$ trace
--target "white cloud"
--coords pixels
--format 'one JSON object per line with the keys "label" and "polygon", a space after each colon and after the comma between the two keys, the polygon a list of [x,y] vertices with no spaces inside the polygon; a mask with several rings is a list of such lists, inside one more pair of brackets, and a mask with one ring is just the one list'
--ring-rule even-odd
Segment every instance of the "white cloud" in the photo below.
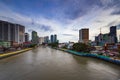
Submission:
{"label": "white cloud", "polygon": [[[66,19],[66,25],[64,22],[57,20],[53,19],[49,19],[41,16],[35,17],[30,16],[32,17],[30,17],[23,15],[14,11],[13,11],[10,9],[5,5],[1,3],[0,4],[0,19],[5,20],[12,22],[19,23],[26,26],[26,31],[28,32],[29,29],[36,30],[38,32],[39,36],[48,36],[46,35],[50,36],[52,34],[57,34],[58,36],[58,40],[59,38],[60,42],[72,41],[76,41],[77,43],[79,36],[79,32],[78,30],[82,28],[89,28],[90,30],[90,39],[94,40],[94,36],[98,35],[100,31],[100,28],[102,28],[102,33],[108,33],[109,31],[109,27],[115,25],[119,24],[120,22],[120,15],[111,15],[111,12],[115,11],[114,10],[114,8],[113,8],[106,10],[102,8],[97,7],[99,6],[94,6],[94,8],[90,11],[89,12],[89,13],[83,16],[77,18],[73,20],[69,19]],[[46,32],[41,29],[39,29],[39,27],[41,24],[43,25],[52,26],[50,27],[54,30],[51,32],[52,31],[48,31]],[[71,34],[74,36],[66,36],[61,34]],[[119,36],[120,32],[120,30],[118,33]],[[108,24],[113,23],[110,25]],[[104,2],[106,0],[102,1]]]}
{"label": "white cloud", "polygon": [[[80,30],[78,29],[85,28],[89,28],[90,30],[89,29],[90,33],[90,39],[93,40],[94,40],[94,37],[98,35],[100,33],[100,29],[101,27],[101,31],[104,35],[104,33],[109,33],[109,29],[112,25],[113,26],[120,24],[120,15],[111,15],[111,14],[114,10],[114,8],[108,9],[106,10],[103,8],[96,7],[92,9],[87,15],[80,17],[79,17],[76,19],[70,22],[72,23],[67,26],[68,27],[66,33],[71,33],[75,35],[77,38],[78,36],[78,31],[74,32],[75,31],[71,31],[69,30],[75,29]],[[120,35],[120,31],[119,30],[117,34]]]}

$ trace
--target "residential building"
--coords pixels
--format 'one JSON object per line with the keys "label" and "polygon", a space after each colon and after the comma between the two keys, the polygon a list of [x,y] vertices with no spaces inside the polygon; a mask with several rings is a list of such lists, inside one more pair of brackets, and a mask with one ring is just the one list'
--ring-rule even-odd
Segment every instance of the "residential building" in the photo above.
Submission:
{"label": "residential building", "polygon": [[39,40],[39,38],[36,31],[32,31],[32,43],[37,44],[38,44]]}
{"label": "residential building", "polygon": [[11,42],[9,41],[0,41],[0,47],[7,47],[7,48],[11,47]]}
{"label": "residential building", "polygon": [[44,43],[44,37],[39,37],[39,43],[40,45]]}
{"label": "residential building", "polygon": [[104,34],[100,33],[99,35],[95,37],[95,39],[96,45],[103,46],[105,45],[103,44],[110,43],[111,43],[110,39],[111,41],[111,36],[110,38],[109,33]]}
{"label": "residential building", "polygon": [[59,44],[59,40],[57,40],[57,35],[55,33],[54,37],[54,41],[55,43],[58,42]]}
{"label": "residential building", "polygon": [[114,43],[112,44],[117,43],[117,39],[116,26],[112,26],[111,28],[110,26],[110,32],[105,34],[100,33],[99,35],[95,37],[95,41],[98,46],[104,46],[105,44],[109,44]]}
{"label": "residential building", "polygon": [[29,40],[29,34],[27,33],[25,33],[25,42],[28,42]]}
{"label": "residential building", "polygon": [[49,36],[45,36],[44,39],[44,43],[47,44],[49,43]]}
{"label": "residential building", "polygon": [[89,29],[88,28],[84,28],[84,29],[79,30],[79,42],[84,43],[88,43],[89,41]]}
{"label": "residential building", "polygon": [[59,42],[57,39],[57,35],[55,34],[56,35],[51,35],[51,43]]}
{"label": "residential building", "polygon": [[57,42],[57,35],[55,33],[54,38],[54,42]]}
{"label": "residential building", "polygon": [[117,31],[116,26],[111,26],[110,29],[110,34],[109,32],[111,39],[112,44],[113,43],[117,43],[118,42],[117,39]]}
{"label": "residential building", "polygon": [[0,41],[12,41],[14,44],[14,42],[20,44],[24,42],[25,40],[25,27],[19,24],[12,23],[5,21],[1,21],[0,19]]}
{"label": "residential building", "polygon": [[52,34],[51,37],[50,42],[53,43],[54,43],[54,36]]}

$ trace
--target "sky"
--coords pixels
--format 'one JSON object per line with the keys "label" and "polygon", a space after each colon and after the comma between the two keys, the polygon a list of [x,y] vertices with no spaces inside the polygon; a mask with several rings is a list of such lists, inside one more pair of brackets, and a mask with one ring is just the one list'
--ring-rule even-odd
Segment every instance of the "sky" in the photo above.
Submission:
{"label": "sky", "polygon": [[94,37],[98,35],[100,32],[100,27],[102,33],[109,33],[109,28],[112,26],[117,26],[117,34],[119,37],[120,33],[120,0],[0,0],[0,20],[3,20],[8,21],[14,23],[20,24],[25,26],[25,30],[31,35],[31,31],[35,30],[36,31],[38,32],[38,36],[41,37],[45,36],[49,36],[52,34],[57,34],[57,36],[60,42],[65,42],[72,41],[77,42],[79,38],[79,30],[83,28],[89,28],[89,32],[90,40],[94,40]]}

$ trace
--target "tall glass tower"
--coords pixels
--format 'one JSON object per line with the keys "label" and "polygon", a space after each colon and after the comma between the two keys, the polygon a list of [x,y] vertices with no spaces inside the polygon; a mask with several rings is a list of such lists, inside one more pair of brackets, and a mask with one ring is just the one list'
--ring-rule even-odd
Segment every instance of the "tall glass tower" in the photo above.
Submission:
{"label": "tall glass tower", "polygon": [[111,40],[113,43],[117,43],[118,42],[117,39],[117,33],[116,26],[111,26],[110,28],[110,32]]}

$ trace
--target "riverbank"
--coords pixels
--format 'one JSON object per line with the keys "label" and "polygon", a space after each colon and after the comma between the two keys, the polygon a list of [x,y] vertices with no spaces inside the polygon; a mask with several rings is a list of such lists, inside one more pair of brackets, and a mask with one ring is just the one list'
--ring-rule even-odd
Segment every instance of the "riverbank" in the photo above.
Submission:
{"label": "riverbank", "polygon": [[12,52],[4,53],[0,54],[0,59],[1,59],[11,56],[19,54],[30,50],[34,48],[27,48],[25,49]]}
{"label": "riverbank", "polygon": [[106,56],[99,55],[95,54],[86,53],[73,51],[74,50],[62,49],[57,49],[59,50],[70,53],[75,55],[87,57],[91,57],[103,60],[109,62],[119,65],[120,65],[120,60],[111,58]]}

